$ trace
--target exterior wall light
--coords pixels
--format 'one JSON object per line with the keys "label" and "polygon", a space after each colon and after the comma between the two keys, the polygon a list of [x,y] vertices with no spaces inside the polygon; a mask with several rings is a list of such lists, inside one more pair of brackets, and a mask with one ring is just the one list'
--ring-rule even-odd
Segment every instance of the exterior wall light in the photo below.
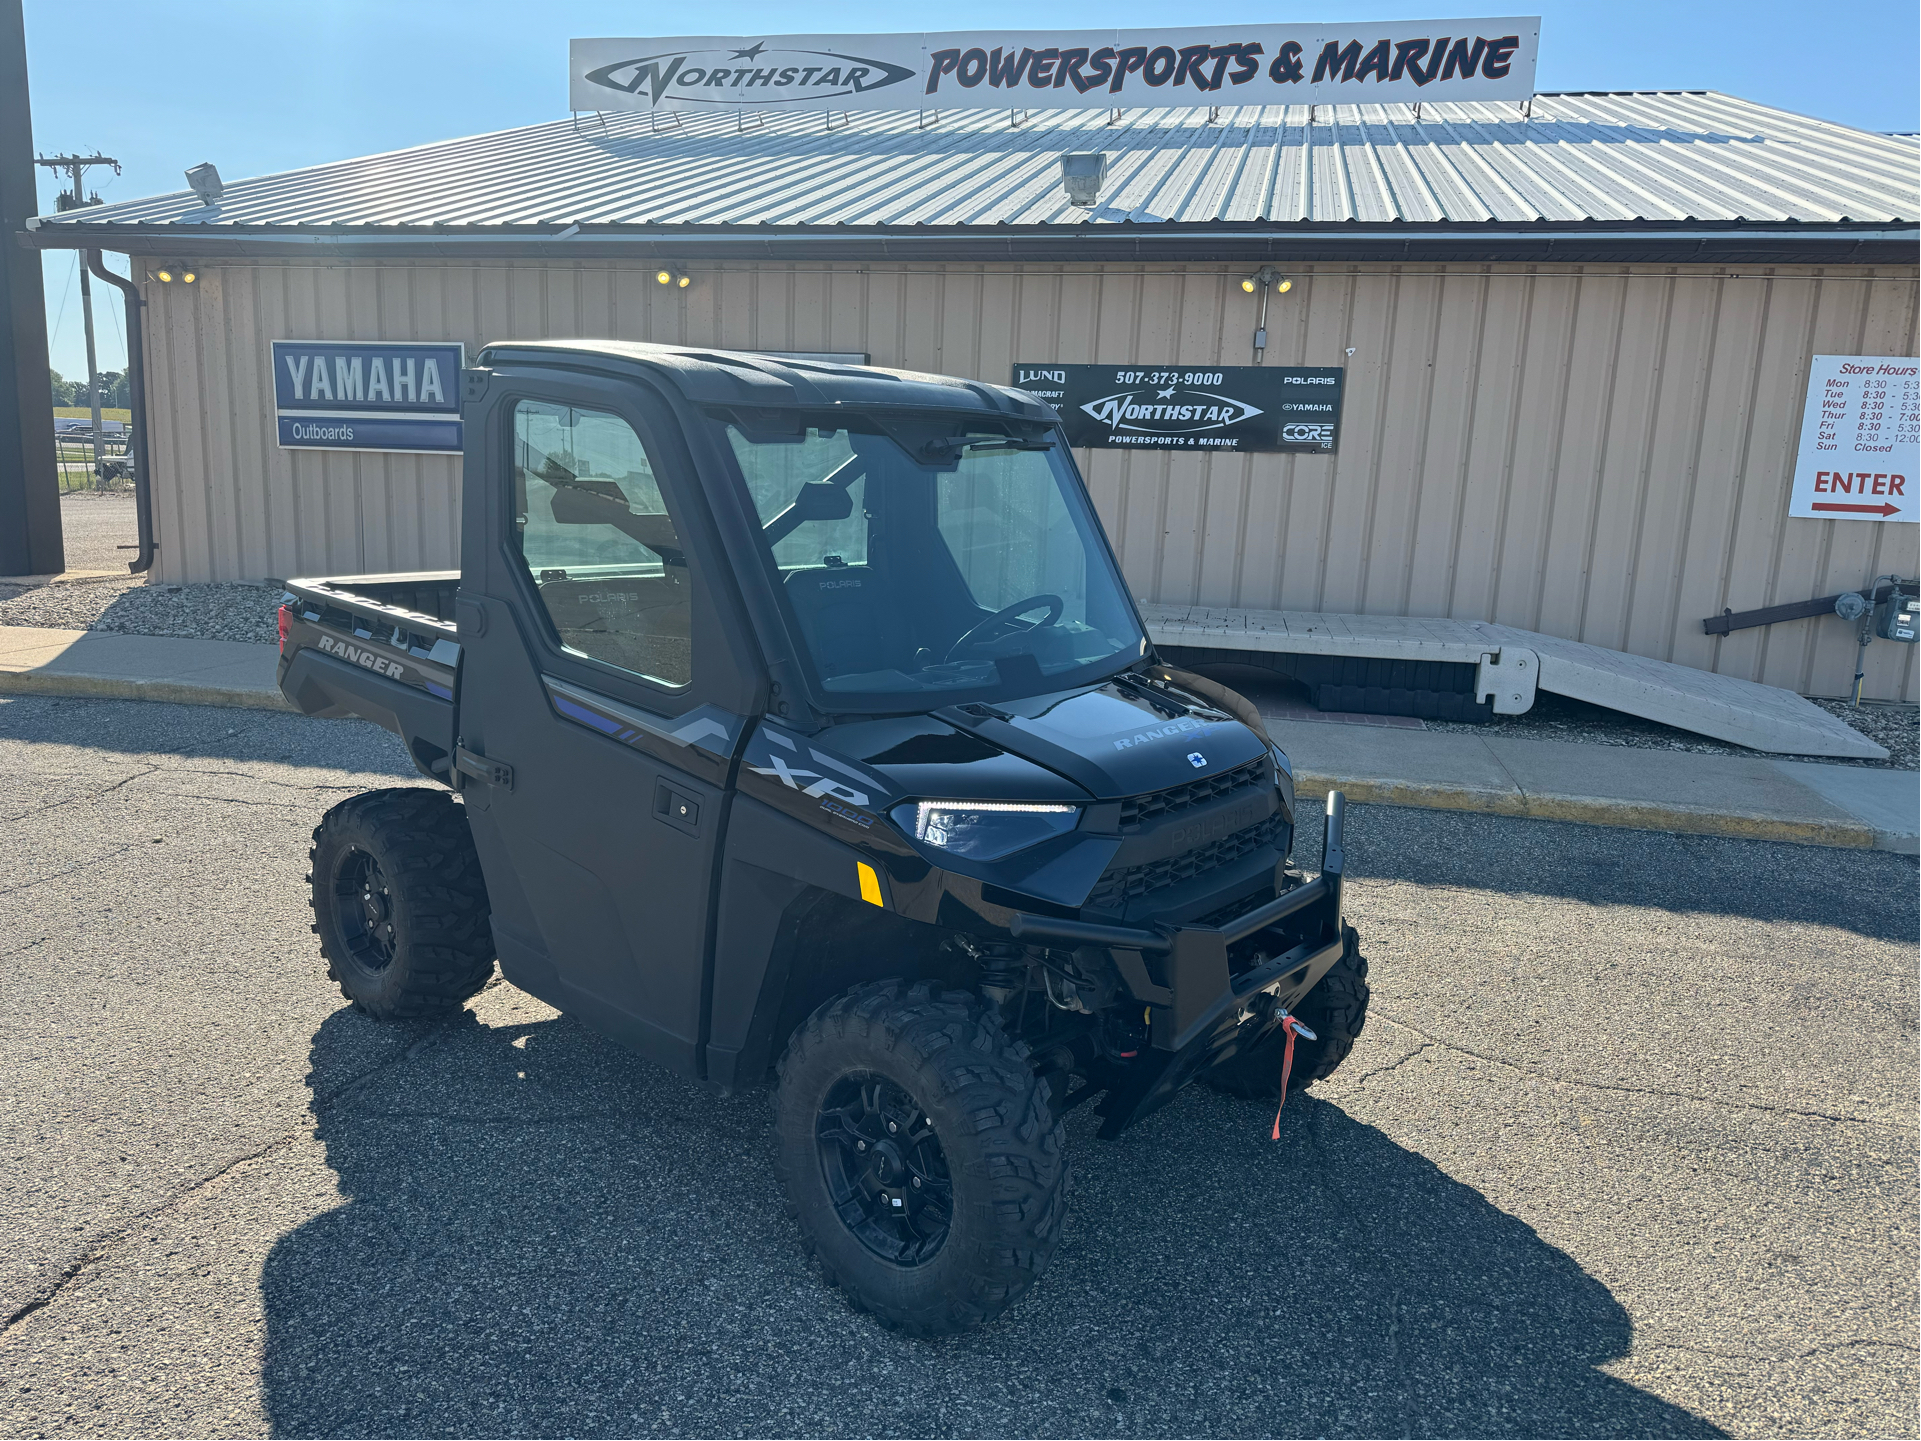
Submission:
{"label": "exterior wall light", "polygon": [[1254,364],[1258,365],[1262,363],[1267,345],[1267,309],[1270,293],[1285,293],[1292,289],[1292,281],[1270,266],[1264,266],[1252,275],[1241,279],[1240,286],[1244,293],[1253,294],[1258,291],[1260,295],[1260,313],[1253,339]]}
{"label": "exterior wall light", "polygon": [[197,273],[191,268],[175,262],[150,272],[151,278],[159,280],[163,284],[181,283],[192,285],[197,279]]}
{"label": "exterior wall light", "polygon": [[685,290],[693,284],[691,275],[676,268],[660,268],[653,274],[658,285]]}

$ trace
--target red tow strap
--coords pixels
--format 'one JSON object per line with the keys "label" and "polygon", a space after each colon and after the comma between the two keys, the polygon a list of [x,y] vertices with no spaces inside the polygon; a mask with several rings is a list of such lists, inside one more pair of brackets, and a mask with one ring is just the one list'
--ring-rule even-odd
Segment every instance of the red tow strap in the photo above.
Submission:
{"label": "red tow strap", "polygon": [[1283,1013],[1282,1024],[1285,1036],[1284,1056],[1282,1070],[1280,1103],[1277,1109],[1270,1140],[1277,1142],[1280,1138],[1280,1116],[1286,1100],[1297,1033],[1304,1035],[1309,1039],[1315,1039],[1314,1033],[1301,1025],[1293,1015]]}

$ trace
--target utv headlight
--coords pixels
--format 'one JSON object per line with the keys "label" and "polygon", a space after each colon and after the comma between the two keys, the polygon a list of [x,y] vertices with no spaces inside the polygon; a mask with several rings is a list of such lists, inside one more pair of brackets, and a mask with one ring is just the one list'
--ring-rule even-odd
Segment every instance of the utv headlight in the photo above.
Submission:
{"label": "utv headlight", "polygon": [[991,861],[1073,830],[1080,819],[1078,805],[975,801],[924,801],[900,805],[893,812],[894,819],[918,840],[970,860]]}

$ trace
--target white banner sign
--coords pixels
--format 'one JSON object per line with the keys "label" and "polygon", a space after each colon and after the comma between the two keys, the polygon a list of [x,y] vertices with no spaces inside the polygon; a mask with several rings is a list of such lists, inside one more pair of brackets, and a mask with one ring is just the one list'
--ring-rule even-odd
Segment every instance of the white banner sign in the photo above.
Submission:
{"label": "white banner sign", "polygon": [[1538,17],[1307,25],[1235,25],[1151,30],[609,39],[574,39],[570,46],[570,107],[576,111],[783,108],[810,110],[1022,109],[1455,100],[1522,100],[1533,94],[1539,23]]}
{"label": "white banner sign", "polygon": [[1871,357],[1815,355],[1811,367],[1790,509],[1791,517],[1921,522],[1921,363],[1911,357]]}

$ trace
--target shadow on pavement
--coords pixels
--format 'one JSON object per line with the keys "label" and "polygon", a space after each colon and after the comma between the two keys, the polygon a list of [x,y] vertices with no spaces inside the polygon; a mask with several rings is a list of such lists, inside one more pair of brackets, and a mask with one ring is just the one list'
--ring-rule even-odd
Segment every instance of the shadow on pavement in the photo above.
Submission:
{"label": "shadow on pavement", "polygon": [[[1051,1272],[1005,1318],[973,1335],[926,1344],[886,1333],[823,1287],[803,1261],[767,1162],[766,1095],[716,1096],[623,1053],[564,1018],[489,1029],[466,1018],[410,1063],[318,1106],[319,1133],[345,1202],[278,1240],[262,1274],[268,1331],[262,1394],[279,1435],[917,1434],[1714,1436],[1708,1423],[1596,1369],[1629,1349],[1630,1321],[1620,1304],[1566,1255],[1425,1160],[1310,1096],[1289,1105],[1281,1146],[1266,1143],[1268,1112],[1197,1090],[1111,1146],[1074,1127],[1075,1215]],[[323,1099],[349,1080],[359,1016],[342,1010],[316,1033],[309,1084]]]}

